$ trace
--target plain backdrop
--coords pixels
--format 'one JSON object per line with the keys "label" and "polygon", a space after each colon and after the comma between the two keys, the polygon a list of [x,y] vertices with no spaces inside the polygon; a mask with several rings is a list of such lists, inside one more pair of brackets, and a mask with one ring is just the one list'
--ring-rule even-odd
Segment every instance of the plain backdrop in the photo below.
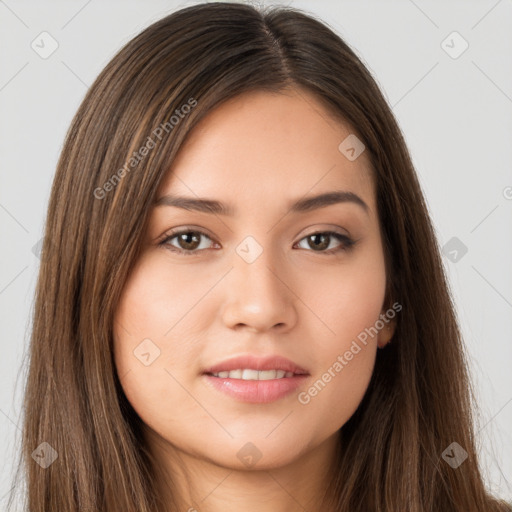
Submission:
{"label": "plain backdrop", "polygon": [[[411,152],[437,232],[465,340],[479,405],[477,432],[483,470],[491,490],[511,500],[512,494],[512,64],[512,1],[340,0],[293,1],[285,3],[317,15],[348,42],[368,67],[380,85],[399,122]],[[19,451],[20,415],[24,373],[22,365],[29,338],[33,295],[39,264],[37,245],[41,238],[52,179],[67,128],[89,85],[118,49],[146,26],[175,10],[196,2],[79,0],[53,1],[0,0],[0,211],[1,259],[0,272],[1,343],[0,374],[0,510],[4,504]]]}

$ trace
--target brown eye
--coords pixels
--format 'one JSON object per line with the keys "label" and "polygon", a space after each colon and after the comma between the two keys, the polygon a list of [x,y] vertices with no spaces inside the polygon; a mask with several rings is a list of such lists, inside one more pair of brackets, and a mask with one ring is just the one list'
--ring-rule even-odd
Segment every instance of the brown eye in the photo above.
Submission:
{"label": "brown eye", "polygon": [[201,242],[203,238],[211,241],[211,239],[204,233],[200,231],[188,230],[184,230],[170,235],[163,240],[160,244],[166,247],[170,250],[176,252],[186,255],[193,255],[205,249],[208,249],[211,244]]}
{"label": "brown eye", "polygon": [[322,250],[326,249],[329,245],[330,239],[330,235],[324,234],[314,234],[307,237],[308,241],[308,245],[315,250]]}
{"label": "brown eye", "polygon": [[200,242],[200,236],[193,232],[189,232],[185,233],[182,233],[176,236],[180,248],[187,250],[194,250],[199,246]]}
{"label": "brown eye", "polygon": [[[308,248],[312,249],[314,252],[318,252],[326,254],[331,254],[336,252],[349,250],[356,242],[345,235],[330,231],[322,232],[313,233],[303,238],[299,243],[299,244],[305,240],[307,240]],[[337,240],[339,243],[333,247],[331,244],[333,239]]]}

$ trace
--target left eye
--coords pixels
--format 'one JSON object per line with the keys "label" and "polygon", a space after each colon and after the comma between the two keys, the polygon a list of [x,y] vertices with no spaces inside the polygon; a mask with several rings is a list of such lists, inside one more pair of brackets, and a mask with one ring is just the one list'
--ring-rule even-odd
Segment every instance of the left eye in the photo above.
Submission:
{"label": "left eye", "polygon": [[[353,246],[355,242],[347,236],[331,231],[319,232],[311,234],[303,238],[299,243],[299,244],[306,239],[309,247],[313,249],[316,252],[322,252],[328,254],[349,249]],[[338,240],[339,244],[337,247],[332,248],[331,245],[333,238]],[[330,250],[323,250],[328,249]]]}
{"label": "left eye", "polygon": [[[308,235],[299,241],[296,245],[300,245],[305,240],[308,246],[315,252],[320,252],[325,254],[329,254],[344,250],[348,250],[356,243],[346,235],[330,231],[318,232]],[[208,244],[204,245],[201,240],[201,236],[211,241],[210,237],[201,231],[193,230],[185,230],[170,235],[160,242],[159,245],[165,246],[170,250],[185,255],[193,255],[205,249],[209,249]],[[331,243],[334,239],[338,240],[339,244],[333,248]],[[177,240],[178,247],[171,242]],[[308,247],[299,247],[303,249]]]}

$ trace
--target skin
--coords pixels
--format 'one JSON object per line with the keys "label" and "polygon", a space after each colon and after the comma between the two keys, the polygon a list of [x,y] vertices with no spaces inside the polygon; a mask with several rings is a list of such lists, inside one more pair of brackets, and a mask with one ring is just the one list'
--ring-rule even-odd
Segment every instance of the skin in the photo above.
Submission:
{"label": "skin", "polygon": [[[319,508],[334,461],[337,433],[357,408],[369,384],[378,347],[382,347],[391,339],[395,324],[391,322],[367,343],[307,405],[298,402],[298,393],[306,390],[326,372],[364,329],[373,326],[388,306],[384,304],[386,281],[385,264],[370,163],[366,151],[351,162],[337,148],[354,129],[334,119],[316,98],[303,89],[288,89],[284,95],[251,91],[228,101],[209,114],[193,130],[157,194],[157,198],[170,193],[196,198],[211,198],[230,205],[237,211],[234,217],[156,205],[151,212],[143,252],[128,279],[115,315],[114,342],[116,367],[126,396],[145,424],[145,437],[158,466],[162,489],[172,479],[178,489],[179,510],[218,511],[290,511]],[[279,354],[308,370],[310,375],[300,390],[269,404],[243,403],[208,386],[201,372],[207,367],[232,357],[249,353],[258,355]],[[339,203],[304,213],[289,213],[291,201],[335,190],[345,190],[357,194],[368,206],[368,212],[353,202]],[[332,229],[358,242],[350,249],[327,255],[326,250],[345,247],[333,236],[318,250],[307,235]],[[178,237],[158,245],[173,228],[203,231],[191,255],[172,252],[169,246],[186,251],[188,246]],[[246,236],[253,236],[264,252],[250,265],[235,250]],[[142,340],[150,338],[161,354],[147,367],[133,355]],[[258,448],[261,458],[250,468],[236,455],[248,441]]]}

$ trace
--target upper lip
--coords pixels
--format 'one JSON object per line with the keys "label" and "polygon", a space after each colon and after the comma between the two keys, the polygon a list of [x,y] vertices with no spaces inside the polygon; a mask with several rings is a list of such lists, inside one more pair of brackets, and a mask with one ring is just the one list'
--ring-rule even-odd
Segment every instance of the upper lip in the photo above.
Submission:
{"label": "upper lip", "polygon": [[240,369],[251,369],[260,371],[267,370],[282,370],[296,374],[309,374],[309,372],[288,359],[277,355],[266,356],[242,355],[224,361],[205,369],[203,373],[208,374],[218,373],[224,371],[228,371]]}

